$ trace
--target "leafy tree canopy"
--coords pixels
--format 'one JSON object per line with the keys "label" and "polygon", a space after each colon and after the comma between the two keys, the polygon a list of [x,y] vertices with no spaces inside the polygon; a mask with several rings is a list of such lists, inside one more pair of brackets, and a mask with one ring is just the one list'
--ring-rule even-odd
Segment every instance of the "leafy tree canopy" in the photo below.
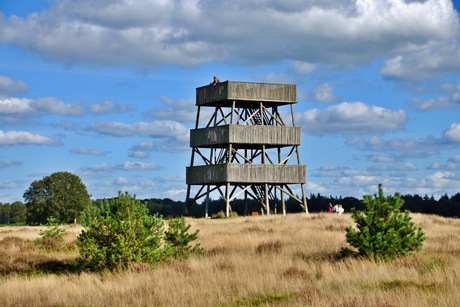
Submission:
{"label": "leafy tree canopy", "polygon": [[30,186],[23,196],[27,207],[27,223],[31,225],[46,224],[48,218],[51,216],[58,220],[61,223],[71,223],[80,216],[82,212],[90,203],[90,196],[87,191],[86,187],[78,176],[68,172],[56,172],[39,180],[32,182]]}

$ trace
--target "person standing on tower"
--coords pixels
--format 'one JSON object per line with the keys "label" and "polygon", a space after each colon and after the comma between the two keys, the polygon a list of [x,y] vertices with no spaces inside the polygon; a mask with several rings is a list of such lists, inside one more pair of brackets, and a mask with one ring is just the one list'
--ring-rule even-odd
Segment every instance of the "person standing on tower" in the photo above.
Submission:
{"label": "person standing on tower", "polygon": [[209,83],[215,87],[220,81],[218,77],[216,76],[213,77],[213,82]]}

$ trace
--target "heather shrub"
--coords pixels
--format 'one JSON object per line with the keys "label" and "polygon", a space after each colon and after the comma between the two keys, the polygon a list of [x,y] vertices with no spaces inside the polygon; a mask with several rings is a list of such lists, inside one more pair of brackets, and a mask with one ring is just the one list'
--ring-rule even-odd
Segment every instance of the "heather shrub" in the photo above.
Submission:
{"label": "heather shrub", "polygon": [[256,249],[256,253],[261,254],[267,253],[270,254],[276,254],[280,253],[283,247],[283,243],[279,240],[270,240],[272,241],[264,242],[260,243],[257,247]]}

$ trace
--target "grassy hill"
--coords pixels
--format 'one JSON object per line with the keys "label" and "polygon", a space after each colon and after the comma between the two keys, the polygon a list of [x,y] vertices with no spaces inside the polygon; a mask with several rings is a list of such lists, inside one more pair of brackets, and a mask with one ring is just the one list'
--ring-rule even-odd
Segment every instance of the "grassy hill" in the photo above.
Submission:
{"label": "grassy hill", "polygon": [[427,238],[421,252],[389,263],[358,259],[337,260],[336,256],[341,247],[345,245],[345,228],[353,224],[350,215],[323,214],[275,216],[241,217],[229,219],[188,219],[193,229],[200,229],[198,242],[206,251],[203,257],[190,259],[186,262],[163,265],[155,269],[139,265],[124,273],[98,275],[86,273],[77,274],[65,271],[78,254],[74,245],[81,226],[65,226],[67,233],[66,241],[59,251],[45,253],[30,241],[37,237],[41,227],[0,227],[0,298],[2,306],[280,306],[456,306],[460,299],[460,220],[430,215],[412,214],[413,221],[423,228]]}

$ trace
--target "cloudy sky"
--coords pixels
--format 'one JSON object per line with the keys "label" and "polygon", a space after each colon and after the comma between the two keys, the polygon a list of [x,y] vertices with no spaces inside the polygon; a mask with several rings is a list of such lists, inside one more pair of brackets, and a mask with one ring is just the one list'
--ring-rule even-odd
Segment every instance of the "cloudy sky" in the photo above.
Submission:
{"label": "cloudy sky", "polygon": [[0,202],[23,201],[23,194],[32,182],[58,171],[70,171],[82,179],[93,198],[113,197],[121,190],[135,194],[140,198],[160,198],[185,199],[185,168],[190,163],[189,130],[193,128],[196,114],[195,88],[208,84],[216,74],[222,80],[287,83],[297,84],[296,124],[302,128],[301,163],[307,165],[306,194],[361,197],[376,192],[378,183],[383,183],[384,192],[436,196],[460,193],[460,45],[459,2],[449,0],[234,0],[228,1],[194,0],[0,0]]}

